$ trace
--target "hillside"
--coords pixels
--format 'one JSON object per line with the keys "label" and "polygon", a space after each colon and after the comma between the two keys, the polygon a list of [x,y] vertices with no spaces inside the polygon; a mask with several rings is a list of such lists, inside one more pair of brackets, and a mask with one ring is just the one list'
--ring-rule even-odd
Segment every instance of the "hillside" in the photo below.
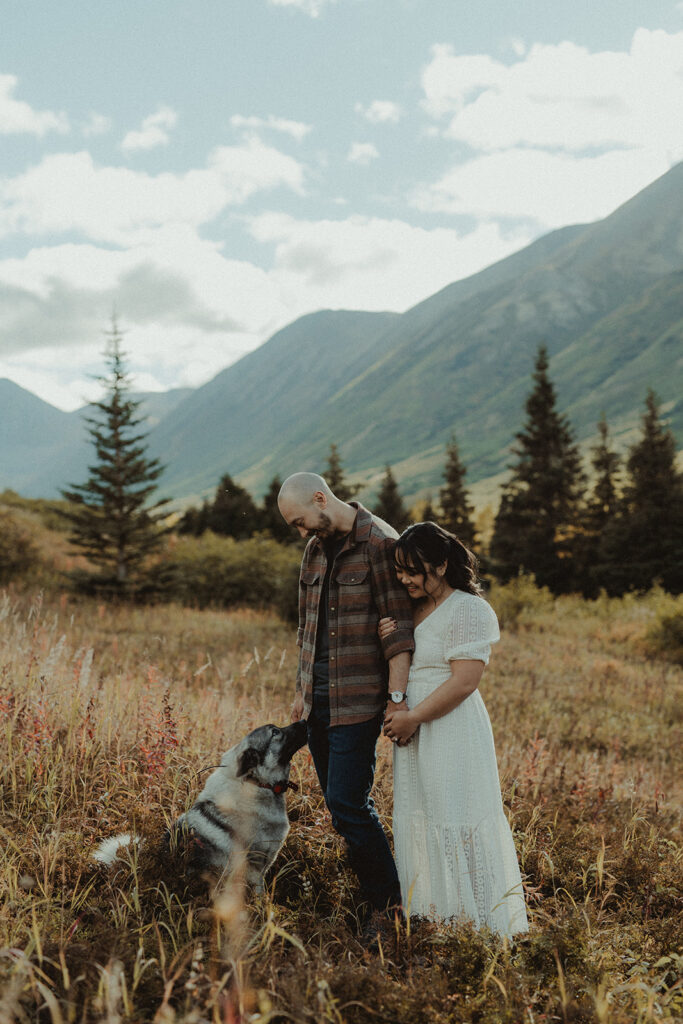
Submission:
{"label": "hillside", "polygon": [[[522,422],[535,354],[540,343],[547,345],[561,409],[569,415],[580,441],[589,442],[604,410],[621,448],[632,440],[648,386],[655,389],[680,445],[683,437],[683,166],[679,164],[601,222],[562,228],[475,275],[452,284],[402,314],[323,310],[300,318],[194,392],[154,396],[158,408],[148,414],[151,450],[167,467],[162,490],[181,502],[211,492],[224,472],[233,474],[258,497],[275,475],[324,466],[332,441],[338,445],[347,473],[366,483],[365,497],[370,497],[386,464],[392,464],[404,494],[411,498],[439,487],[445,443],[455,429],[470,482],[496,480],[505,469],[511,441]],[[31,494],[49,496],[67,481],[82,478],[89,454],[67,414],[32,407],[20,420],[32,422],[24,437],[16,419],[16,396],[13,392],[13,451],[0,451],[0,484]]]}
{"label": "hillside", "polygon": [[[87,406],[69,413],[60,410],[10,381],[3,378],[0,382],[0,489],[10,488],[28,497],[58,497],[61,488],[73,482],[83,482],[93,454],[84,419],[93,411]],[[129,396],[140,403],[138,413],[147,428],[151,429],[174,410],[178,403],[190,394],[192,389],[184,388],[161,393],[134,392]]]}

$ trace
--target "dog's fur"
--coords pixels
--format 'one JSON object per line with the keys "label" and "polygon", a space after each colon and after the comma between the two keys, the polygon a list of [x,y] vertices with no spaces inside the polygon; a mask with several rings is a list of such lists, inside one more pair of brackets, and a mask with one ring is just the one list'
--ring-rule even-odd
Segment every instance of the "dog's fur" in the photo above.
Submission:
{"label": "dog's fur", "polygon": [[[240,856],[246,858],[246,881],[262,892],[264,875],[275,859],[289,830],[285,799],[292,757],[306,742],[307,734],[305,722],[297,722],[283,728],[268,724],[257,728],[224,754],[218,767],[213,771],[193,805],[177,819],[167,835],[170,850],[185,850],[190,867],[212,869],[221,872],[234,868]],[[103,841],[93,856],[102,863],[110,864],[116,859],[118,848],[134,841],[130,835],[122,835]]]}

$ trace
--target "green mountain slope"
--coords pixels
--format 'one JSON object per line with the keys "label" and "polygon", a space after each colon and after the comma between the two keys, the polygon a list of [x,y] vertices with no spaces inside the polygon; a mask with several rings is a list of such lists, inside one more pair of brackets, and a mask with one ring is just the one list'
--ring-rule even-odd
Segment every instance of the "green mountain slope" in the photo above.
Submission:
{"label": "green mountain slope", "polygon": [[152,434],[152,448],[169,466],[163,486],[178,496],[195,495],[214,488],[223,472],[241,476],[249,467],[260,466],[259,479],[262,490],[281,467],[267,457],[303,420],[313,435],[319,437],[325,433],[323,412],[331,396],[346,384],[350,376],[376,360],[386,349],[381,337],[388,324],[398,318],[398,314],[324,311],[300,318],[189,396]]}
{"label": "green mountain slope", "polygon": [[[275,474],[324,467],[331,443],[337,443],[348,475],[366,482],[369,497],[385,464],[390,463],[407,498],[439,488],[445,444],[455,429],[470,483],[496,478],[506,469],[510,444],[521,425],[537,346],[546,344],[561,409],[569,415],[580,440],[589,441],[603,410],[623,447],[633,437],[648,386],[656,390],[679,440],[683,442],[683,164],[679,164],[604,220],[558,230],[478,274],[445,288],[403,314],[323,311],[300,318],[198,390],[165,401],[160,395],[149,417],[151,450],[168,466],[161,488],[179,501],[211,493],[224,472],[233,474],[258,497]],[[23,439],[14,427],[12,458],[0,456],[0,484],[47,496],[84,473],[83,449],[66,426],[36,420],[37,432]],[[33,477],[27,468],[34,446]]]}

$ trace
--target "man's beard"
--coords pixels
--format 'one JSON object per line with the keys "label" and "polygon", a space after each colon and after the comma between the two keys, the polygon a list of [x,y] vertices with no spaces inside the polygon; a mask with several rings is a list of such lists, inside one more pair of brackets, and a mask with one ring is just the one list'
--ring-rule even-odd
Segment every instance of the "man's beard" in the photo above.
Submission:
{"label": "man's beard", "polygon": [[319,512],[318,522],[312,532],[320,539],[329,539],[335,536],[337,532],[333,527],[331,519],[323,512]]}

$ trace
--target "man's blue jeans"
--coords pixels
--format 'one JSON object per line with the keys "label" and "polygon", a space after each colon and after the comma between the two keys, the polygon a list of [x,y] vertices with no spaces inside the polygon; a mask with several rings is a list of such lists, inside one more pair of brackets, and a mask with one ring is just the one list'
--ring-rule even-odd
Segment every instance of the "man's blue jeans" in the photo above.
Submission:
{"label": "man's blue jeans", "polygon": [[382,714],[362,723],[330,727],[329,702],[320,699],[316,692],[313,709],[308,720],[308,742],[323,793],[336,831],[346,840],[351,864],[359,880],[362,897],[375,908],[383,910],[401,905],[399,881],[393,857],[370,794],[374,778],[376,742],[382,726]]}

